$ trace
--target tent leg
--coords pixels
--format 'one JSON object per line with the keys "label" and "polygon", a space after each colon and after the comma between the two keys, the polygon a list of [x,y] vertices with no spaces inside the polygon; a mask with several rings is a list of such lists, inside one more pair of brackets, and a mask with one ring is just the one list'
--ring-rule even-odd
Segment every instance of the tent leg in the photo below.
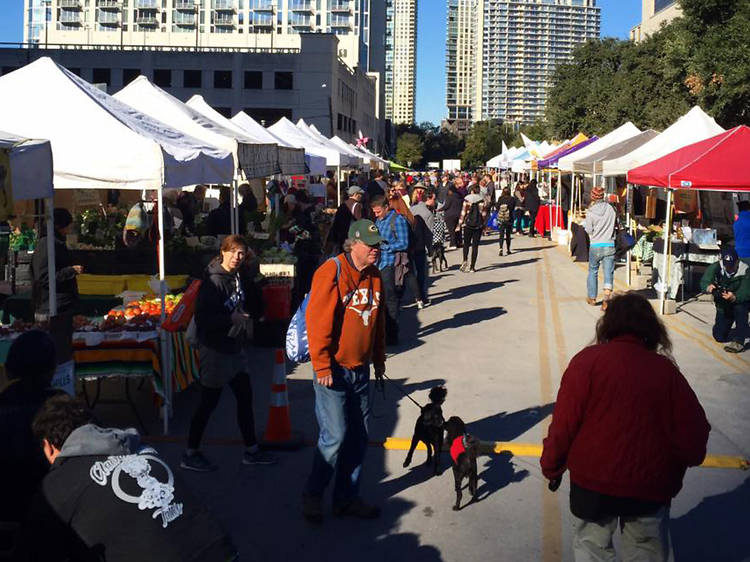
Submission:
{"label": "tent leg", "polygon": [[[157,191],[157,204],[159,237],[158,240],[158,262],[160,286],[161,312],[161,325],[166,321],[166,295],[167,287],[165,278],[164,231],[163,198],[163,188],[161,185]],[[162,370],[162,377],[164,397],[163,412],[163,430],[165,435],[169,433],[169,418],[170,414],[172,397],[171,392],[171,363],[168,351],[166,332],[162,329],[159,330]]]}
{"label": "tent leg", "polygon": [[[627,229],[628,233],[632,235],[631,221],[630,210],[630,196],[631,186],[628,182],[626,185],[625,201],[626,209],[626,219]],[[632,286],[631,256],[631,251],[629,250],[626,255],[626,282],[628,287]]]}
{"label": "tent leg", "polygon": [[[56,279],[55,235],[54,234],[54,201],[52,197],[45,199],[46,228],[48,259],[48,279]],[[49,282],[49,314],[50,318],[57,315],[57,304],[56,283]]]}
{"label": "tent leg", "polygon": [[340,166],[337,166],[337,180],[336,184],[337,188],[337,207],[340,207],[341,203],[341,170]]}
{"label": "tent leg", "polygon": [[662,291],[660,293],[660,314],[665,315],[666,298],[668,297],[670,276],[669,263],[669,257],[671,237],[670,233],[671,229],[671,223],[672,215],[671,211],[672,197],[672,191],[667,187],[666,217],[665,219],[664,242],[663,267]]}

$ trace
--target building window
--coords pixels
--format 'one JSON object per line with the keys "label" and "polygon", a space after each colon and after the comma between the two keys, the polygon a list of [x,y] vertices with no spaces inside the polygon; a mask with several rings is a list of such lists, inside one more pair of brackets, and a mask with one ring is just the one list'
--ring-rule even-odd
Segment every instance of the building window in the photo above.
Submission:
{"label": "building window", "polygon": [[244,89],[262,89],[263,85],[263,73],[260,71],[245,71],[244,76]]}
{"label": "building window", "polygon": [[232,89],[232,71],[220,71],[216,70],[218,71],[214,71],[214,88],[219,89]]}
{"label": "building window", "polygon": [[172,71],[169,69],[154,69],[153,76],[153,81],[155,85],[164,88],[170,88],[172,85]]}
{"label": "building window", "polygon": [[184,70],[183,75],[183,87],[188,88],[202,88],[202,72],[199,70]]}
{"label": "building window", "polygon": [[123,69],[123,78],[122,82],[124,87],[134,80],[140,75],[140,69],[131,69],[133,68],[127,69]]}
{"label": "building window", "polygon": [[79,77],[81,76],[81,69],[77,67],[67,67],[68,70],[72,73]]}
{"label": "building window", "polygon": [[107,86],[111,86],[111,69],[107,68],[94,68],[92,72],[92,83],[97,84],[106,84]]}
{"label": "building window", "polygon": [[229,119],[233,116],[232,115],[231,108],[227,107],[215,107],[215,110],[220,114],[226,118]]}
{"label": "building window", "polygon": [[289,90],[293,89],[293,72],[275,72],[275,89],[280,90]]}

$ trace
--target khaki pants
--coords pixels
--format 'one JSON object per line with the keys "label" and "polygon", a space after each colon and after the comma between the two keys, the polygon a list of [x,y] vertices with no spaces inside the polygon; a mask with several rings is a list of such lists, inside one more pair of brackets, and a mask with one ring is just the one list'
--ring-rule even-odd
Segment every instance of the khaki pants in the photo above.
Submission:
{"label": "khaki pants", "polygon": [[671,546],[668,527],[669,521],[669,507],[666,506],[653,514],[639,517],[611,517],[594,522],[588,521],[572,516],[574,532],[573,543],[574,558],[576,562],[606,562],[618,560],[613,546],[612,537],[619,523],[622,536],[622,551],[620,559],[626,562],[673,562],[674,558]]}

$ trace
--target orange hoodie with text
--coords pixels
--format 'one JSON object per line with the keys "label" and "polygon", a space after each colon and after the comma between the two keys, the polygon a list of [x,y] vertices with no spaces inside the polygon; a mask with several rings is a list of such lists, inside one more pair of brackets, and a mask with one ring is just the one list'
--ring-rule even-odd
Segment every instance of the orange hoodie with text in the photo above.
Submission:
{"label": "orange hoodie with text", "polygon": [[314,274],[306,315],[309,349],[314,371],[319,379],[332,374],[332,363],[351,369],[372,362],[376,368],[385,366],[385,314],[380,273],[376,267],[370,265],[360,272],[355,268],[346,254],[339,254],[338,258],[341,272],[336,284],[336,263],[331,259],[322,264]]}

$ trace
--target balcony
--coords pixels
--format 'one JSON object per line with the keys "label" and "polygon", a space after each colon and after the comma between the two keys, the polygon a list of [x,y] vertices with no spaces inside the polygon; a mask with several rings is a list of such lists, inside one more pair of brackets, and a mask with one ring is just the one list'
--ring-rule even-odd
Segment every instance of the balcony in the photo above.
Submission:
{"label": "balcony", "polygon": [[176,0],[174,3],[174,9],[182,11],[188,11],[195,12],[197,4],[192,0]]}
{"label": "balcony", "polygon": [[271,0],[267,2],[258,2],[256,6],[252,9],[256,12],[273,12],[275,9],[275,4]]}
{"label": "balcony", "polygon": [[196,24],[196,14],[192,13],[186,13],[176,12],[173,16],[172,20],[174,24],[178,25],[193,26]]}
{"label": "balcony", "polygon": [[304,17],[294,16],[289,17],[289,25],[296,28],[312,28],[314,22],[313,18],[308,16]]}
{"label": "balcony", "polygon": [[214,20],[214,25],[224,27],[234,27],[235,25],[234,16],[219,16],[217,15]]}
{"label": "balcony", "polygon": [[301,12],[313,14],[315,11],[315,7],[314,2],[310,1],[293,1],[289,5],[290,11],[297,12]]}
{"label": "balcony", "polygon": [[141,14],[136,17],[136,23],[143,26],[158,26],[159,22],[155,16],[151,15],[145,15]]}
{"label": "balcony", "polygon": [[351,14],[351,8],[349,4],[348,0],[342,1],[335,1],[330,4],[329,8],[332,13],[344,13]]}
{"label": "balcony", "polygon": [[79,9],[81,8],[81,4],[80,0],[61,0],[57,3],[60,8],[64,8]]}
{"label": "balcony", "polygon": [[160,3],[156,0],[135,0],[135,7],[139,9],[157,9],[160,7]]}
{"label": "balcony", "polygon": [[97,4],[99,9],[110,9],[119,10],[121,6],[120,0],[99,0]]}
{"label": "balcony", "polygon": [[255,13],[252,17],[251,21],[251,25],[258,27],[273,27],[274,23],[273,15],[259,14]]}
{"label": "balcony", "polygon": [[119,24],[119,14],[110,12],[100,12],[98,15],[97,21],[99,24],[108,25]]}
{"label": "balcony", "polygon": [[236,8],[234,0],[215,0],[214,7],[215,11],[228,11],[235,12]]}
{"label": "balcony", "polygon": [[331,29],[353,29],[353,25],[350,19],[345,17],[346,18],[331,18],[330,25]]}
{"label": "balcony", "polygon": [[72,24],[76,24],[80,25],[82,22],[81,13],[76,11],[77,12],[67,11],[61,11],[59,18],[60,23]]}

